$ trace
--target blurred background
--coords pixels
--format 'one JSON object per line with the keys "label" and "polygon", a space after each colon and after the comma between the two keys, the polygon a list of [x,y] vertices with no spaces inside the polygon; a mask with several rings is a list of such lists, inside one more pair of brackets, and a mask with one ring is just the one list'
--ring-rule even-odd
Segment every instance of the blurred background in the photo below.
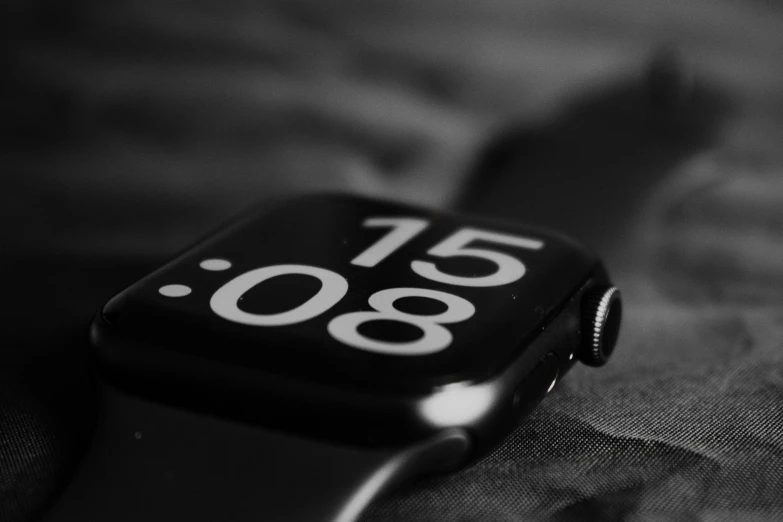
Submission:
{"label": "blurred background", "polygon": [[60,488],[89,438],[95,406],[83,357],[84,325],[104,299],[244,208],[314,190],[338,190],[527,222],[568,232],[601,252],[626,298],[626,321],[614,361],[600,372],[574,372],[499,452],[465,473],[420,485],[376,507],[371,520],[434,520],[621,519],[778,520],[783,514],[783,195],[783,5],[765,0],[600,1],[271,1],[5,0],[0,178],[3,309],[0,349],[1,518],[13,521],[33,518]]}

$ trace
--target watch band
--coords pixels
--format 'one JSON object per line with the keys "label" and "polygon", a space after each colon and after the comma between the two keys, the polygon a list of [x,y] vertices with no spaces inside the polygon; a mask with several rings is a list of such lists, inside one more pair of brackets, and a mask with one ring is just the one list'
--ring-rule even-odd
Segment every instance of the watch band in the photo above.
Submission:
{"label": "watch band", "polygon": [[150,402],[124,393],[105,384],[104,410],[92,447],[74,478],[43,521],[48,522],[122,522],[187,520],[191,522],[221,521],[312,522],[350,522],[355,520],[369,503],[390,487],[424,473],[449,469],[459,464],[469,450],[469,439],[463,430],[450,429],[422,442],[399,450],[343,447],[330,443],[246,425]]}

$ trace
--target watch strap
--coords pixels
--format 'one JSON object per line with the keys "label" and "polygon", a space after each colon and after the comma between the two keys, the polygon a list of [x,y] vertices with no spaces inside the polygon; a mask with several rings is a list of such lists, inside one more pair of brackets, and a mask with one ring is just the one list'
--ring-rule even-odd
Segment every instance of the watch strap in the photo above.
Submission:
{"label": "watch strap", "polygon": [[355,520],[370,502],[392,486],[421,474],[456,467],[468,452],[470,439],[462,430],[447,430],[429,439],[399,450],[349,447],[243,424],[147,401],[106,386],[104,411],[92,446],[76,475],[44,520],[48,522],[122,522],[187,520],[191,522],[221,521],[312,522],[350,522]]}

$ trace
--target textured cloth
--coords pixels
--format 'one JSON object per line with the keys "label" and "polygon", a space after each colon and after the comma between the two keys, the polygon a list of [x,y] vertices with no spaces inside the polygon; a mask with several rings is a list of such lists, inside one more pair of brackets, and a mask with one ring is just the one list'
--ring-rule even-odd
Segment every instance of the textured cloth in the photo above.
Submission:
{"label": "textured cloth", "polygon": [[[363,2],[112,2],[10,2],[4,107],[0,233],[3,316],[0,333],[0,522],[35,521],[67,482],[90,440],[98,404],[84,353],[86,324],[103,301],[245,206],[317,189],[337,189],[545,225],[573,234],[599,251],[624,294],[625,316],[618,346],[610,363],[599,371],[577,366],[497,450],[467,469],[419,482],[371,507],[363,522],[418,521],[628,520],[774,521],[783,519],[783,134],[783,17],[779,8],[759,2],[688,0],[674,5],[547,2],[397,2],[369,7]],[[666,58],[645,74],[648,53],[663,43],[679,48],[693,70],[668,73]]]}
{"label": "textured cloth", "polygon": [[630,233],[632,239],[616,249],[614,259],[626,259],[616,267],[615,281],[625,294],[624,322],[618,346],[610,363],[599,371],[576,367],[501,447],[474,467],[446,477],[429,480],[376,506],[365,520],[470,521],[565,520],[780,520],[783,516],[783,308],[783,178],[778,167],[762,166],[749,169],[727,154],[706,153],[685,164],[652,196]]}

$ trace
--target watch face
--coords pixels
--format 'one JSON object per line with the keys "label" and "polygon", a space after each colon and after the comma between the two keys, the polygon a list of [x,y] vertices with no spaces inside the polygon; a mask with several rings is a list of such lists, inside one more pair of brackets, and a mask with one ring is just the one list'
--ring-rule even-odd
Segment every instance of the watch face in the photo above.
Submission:
{"label": "watch face", "polygon": [[[152,347],[162,354],[181,354],[297,379],[375,392],[422,391],[454,382],[483,380],[505,369],[594,271],[597,260],[563,237],[533,229],[347,196],[314,196],[300,199],[245,219],[202,243],[120,294],[104,310],[113,332]],[[132,350],[132,342],[114,350]]]}

